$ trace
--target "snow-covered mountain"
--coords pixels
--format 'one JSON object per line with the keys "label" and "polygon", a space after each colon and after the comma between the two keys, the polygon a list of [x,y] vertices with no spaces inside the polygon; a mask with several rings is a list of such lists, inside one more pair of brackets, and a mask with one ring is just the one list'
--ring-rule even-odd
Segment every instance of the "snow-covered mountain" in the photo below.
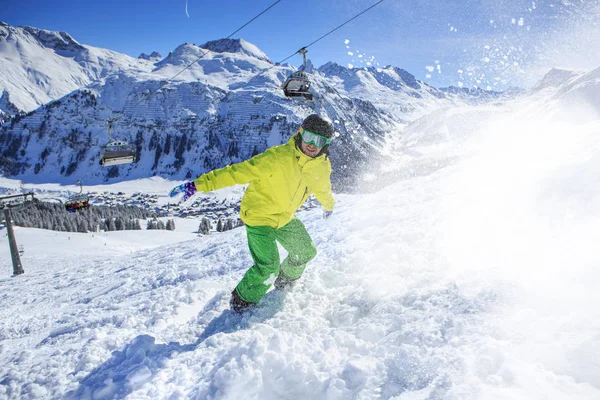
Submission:
{"label": "snow-covered mountain", "polygon": [[[210,169],[246,159],[272,145],[283,143],[293,134],[304,117],[313,112],[326,114],[334,121],[339,135],[331,149],[336,188],[350,190],[355,187],[354,174],[384,154],[386,137],[395,135],[401,126],[433,110],[464,103],[463,96],[441,91],[419,81],[407,71],[391,66],[385,68],[349,69],[330,62],[317,69],[310,68],[315,100],[309,103],[285,98],[279,87],[295,68],[288,66],[275,66],[258,47],[241,39],[224,39],[208,42],[200,46],[186,42],[157,63],[79,44],[67,34],[28,28],[14,28],[3,24],[2,61],[13,78],[1,104],[10,104],[25,104],[44,103],[64,90],[67,94],[25,114],[19,114],[3,125],[0,131],[0,165],[4,174],[31,182],[70,182],[80,178],[91,183],[148,177],[154,175],[184,179],[192,178]],[[108,142],[107,120],[117,118],[112,131],[114,137],[134,143],[140,159],[134,164],[100,169],[98,162],[102,146]],[[43,80],[28,80],[26,72],[33,64]],[[50,64],[30,61],[49,56]],[[74,77],[60,85],[55,82],[65,80],[62,73]],[[32,97],[24,93],[38,93]]]}
{"label": "snow-covered mountain", "polygon": [[66,32],[58,32],[30,27],[13,27],[0,21],[0,94],[6,100],[0,103],[0,110],[12,112],[6,108],[9,97],[5,93],[10,96],[10,104],[18,110],[31,111],[46,103],[50,102],[103,77],[117,72],[130,71],[150,71],[154,65],[149,61],[134,58],[113,51],[80,44]]}
{"label": "snow-covered mountain", "polygon": [[451,86],[440,88],[440,90],[446,93],[450,93],[456,95],[469,104],[483,104],[504,99],[509,99],[514,97],[517,95],[522,94],[523,90],[521,89],[513,89],[501,92],[487,90],[476,87],[464,87]]}
{"label": "snow-covered mountain", "polygon": [[448,97],[445,93],[418,80],[411,74],[404,70],[393,66],[387,66],[383,68],[347,68],[333,62],[329,62],[318,69],[330,86],[349,96],[366,99],[379,109],[387,113],[402,118],[406,121],[414,119],[429,112],[434,109],[448,105]]}

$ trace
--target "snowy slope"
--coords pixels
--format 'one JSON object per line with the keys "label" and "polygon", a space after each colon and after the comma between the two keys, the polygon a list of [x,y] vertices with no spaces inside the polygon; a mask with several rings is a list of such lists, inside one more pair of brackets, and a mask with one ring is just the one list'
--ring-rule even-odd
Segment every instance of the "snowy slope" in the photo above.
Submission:
{"label": "snowy slope", "polygon": [[464,107],[423,117],[418,123],[423,129],[406,131],[406,151],[394,154],[405,175],[390,176],[387,188],[368,195],[339,195],[334,215],[325,222],[317,209],[300,214],[320,251],[299,284],[287,293],[269,292],[257,309],[240,318],[227,310],[229,293],[251,263],[243,229],[180,241],[180,228],[157,237],[122,232],[109,243],[120,243],[124,249],[110,253],[101,251],[103,237],[70,234],[70,241],[62,234],[17,228],[17,239],[27,245],[23,260],[25,275],[9,278],[8,246],[0,246],[0,256],[6,266],[0,286],[4,306],[0,312],[0,395],[10,399],[56,398],[205,399],[520,399],[596,399],[600,397],[600,316],[598,227],[600,223],[600,119],[579,108],[569,109],[581,118],[567,120],[552,111],[552,100],[529,97],[504,106]]}
{"label": "snowy slope", "polygon": [[587,113],[591,119],[600,116],[600,67],[587,73],[582,73],[569,81],[560,87],[553,99],[563,107],[568,110],[574,108],[578,109],[578,116]]}

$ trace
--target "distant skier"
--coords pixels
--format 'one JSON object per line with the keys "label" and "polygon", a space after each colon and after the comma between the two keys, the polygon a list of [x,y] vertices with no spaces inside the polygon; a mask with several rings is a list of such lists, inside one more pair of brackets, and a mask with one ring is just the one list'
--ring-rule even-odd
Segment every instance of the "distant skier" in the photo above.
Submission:
{"label": "distant skier", "polygon": [[[230,305],[234,311],[241,312],[258,303],[272,285],[279,290],[300,278],[308,262],[316,256],[316,248],[303,223],[293,215],[313,192],[324,209],[325,219],[331,214],[335,203],[331,190],[331,166],[328,156],[328,148],[334,133],[333,125],[329,120],[314,113],[305,119],[298,131],[287,143],[272,147],[248,160],[203,174],[195,180],[176,187],[169,193],[172,198],[183,192],[183,202],[199,191],[208,192],[233,185],[250,183],[242,199],[240,216],[246,227],[248,244],[254,264],[246,273],[232,293]],[[288,255],[281,264],[276,241],[288,251]]]}

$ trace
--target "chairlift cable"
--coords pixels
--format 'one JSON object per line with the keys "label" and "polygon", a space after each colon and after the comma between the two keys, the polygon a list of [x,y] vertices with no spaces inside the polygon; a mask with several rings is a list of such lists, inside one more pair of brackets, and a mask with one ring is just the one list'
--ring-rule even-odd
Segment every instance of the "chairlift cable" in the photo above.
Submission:
{"label": "chairlift cable", "polygon": [[255,78],[277,66],[281,66],[281,64],[294,56],[299,53],[301,53],[311,46],[342,27],[383,2],[385,0],[379,0],[379,1],[352,17],[320,37],[312,42],[306,46],[304,46],[300,49],[289,56],[278,62],[254,76],[251,79]]}
{"label": "chairlift cable", "polygon": [[[292,57],[318,42],[324,38],[365,13],[383,2],[385,0],[379,0],[379,1],[357,14],[323,35],[306,46],[303,47],[289,56],[278,62],[268,68],[263,70],[249,80],[261,75],[273,68],[280,65]],[[208,49],[195,60],[187,65],[180,71],[172,77],[163,82],[158,88],[151,92],[132,107],[135,108],[144,101],[146,101],[174,79],[196,63],[212,50]],[[277,0],[268,7],[225,38],[228,39],[237,33],[264,14],[280,2],[282,0]],[[121,116],[109,120],[109,136],[110,134],[110,129],[113,123],[122,118]]]}
{"label": "chairlift cable", "polygon": [[112,138],[111,132],[113,123],[119,118],[112,118],[114,119],[110,119],[106,122],[108,122],[108,129],[107,131],[108,135],[109,143],[113,141]]}
{"label": "chairlift cable", "polygon": [[[174,79],[192,66],[199,61],[207,54],[214,51],[208,49],[195,60],[187,65],[180,71],[172,77],[163,82],[158,88],[148,94],[132,107],[134,109],[138,106],[144,101],[146,101]],[[277,4],[283,0],[277,0],[268,7],[261,12],[225,38],[228,39],[261,16]],[[120,117],[114,118],[108,121],[109,123],[109,136],[110,134],[110,127],[112,127],[112,124],[123,117],[121,115]]]}
{"label": "chairlift cable", "polygon": [[311,46],[324,38],[332,33],[360,16],[373,8],[384,1],[385,0],[381,0],[367,8],[338,26],[322,36],[303,48],[305,49]]}

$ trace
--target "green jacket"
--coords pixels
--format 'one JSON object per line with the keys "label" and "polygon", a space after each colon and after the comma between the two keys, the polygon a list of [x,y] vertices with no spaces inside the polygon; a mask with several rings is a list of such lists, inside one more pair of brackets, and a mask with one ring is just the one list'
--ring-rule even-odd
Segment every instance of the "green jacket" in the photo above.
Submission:
{"label": "green jacket", "polygon": [[207,192],[237,184],[243,184],[250,183],[242,200],[240,212],[240,217],[245,224],[252,226],[270,226],[276,228],[284,226],[294,217],[294,213],[305,201],[309,195],[314,194],[325,210],[333,210],[335,202],[332,195],[330,178],[331,170],[331,164],[326,154],[313,158],[306,155],[295,145],[294,136],[285,144],[275,146],[256,156],[246,161],[209,172],[195,179],[194,183],[198,191]]}

